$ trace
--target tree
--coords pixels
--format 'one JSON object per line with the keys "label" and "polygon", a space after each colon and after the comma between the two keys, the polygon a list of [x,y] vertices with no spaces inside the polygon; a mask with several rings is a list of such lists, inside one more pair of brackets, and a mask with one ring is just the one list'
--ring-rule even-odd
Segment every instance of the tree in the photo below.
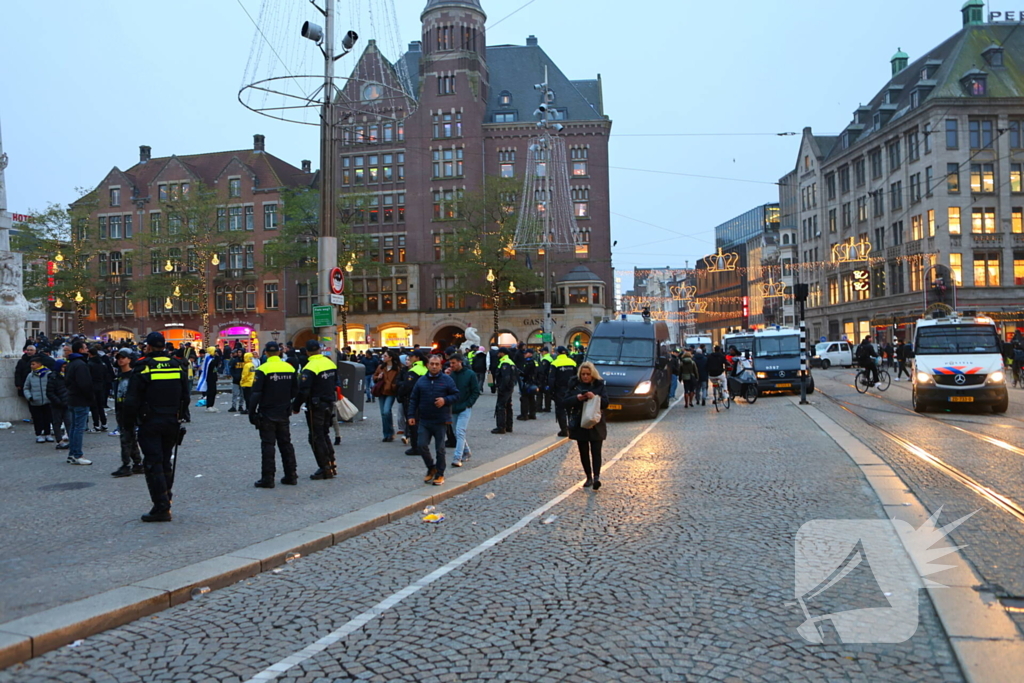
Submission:
{"label": "tree", "polygon": [[[278,234],[263,247],[266,260],[265,268],[270,272],[281,272],[288,268],[311,271],[314,275],[318,273],[318,242],[320,234],[320,196],[318,190],[302,188],[283,190],[282,197],[284,221]],[[371,193],[342,193],[339,197],[335,228],[338,245],[338,262],[335,266],[343,268],[347,273],[365,276],[379,276],[386,268],[375,255],[372,241],[374,236],[358,229],[367,224],[367,213],[378,195]],[[350,305],[361,303],[361,295],[345,292],[346,304],[341,307],[342,348],[348,345],[347,316]]]}
{"label": "tree", "polygon": [[56,308],[74,305],[78,331],[83,333],[85,314],[95,300],[98,289],[95,277],[88,269],[94,253],[89,241],[90,214],[96,203],[93,194],[87,194],[80,200],[68,208],[52,202],[44,212],[32,214],[28,222],[16,224],[12,244],[13,250],[23,253],[23,287],[25,296],[30,300],[53,300]]}
{"label": "tree", "polygon": [[446,271],[456,278],[458,291],[463,295],[478,296],[491,303],[494,313],[494,336],[499,334],[501,306],[514,302],[516,293],[536,291],[543,287],[543,278],[533,271],[523,253],[514,248],[518,219],[517,210],[522,189],[518,180],[488,176],[483,190],[463,195],[451,215],[452,231],[444,234],[442,260]]}

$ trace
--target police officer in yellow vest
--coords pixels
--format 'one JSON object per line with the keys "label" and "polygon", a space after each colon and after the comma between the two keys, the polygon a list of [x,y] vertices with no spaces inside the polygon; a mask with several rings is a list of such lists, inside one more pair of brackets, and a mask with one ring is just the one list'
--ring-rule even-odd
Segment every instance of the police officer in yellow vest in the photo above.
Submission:
{"label": "police officer in yellow vest", "polygon": [[153,504],[151,511],[140,518],[145,522],[171,522],[171,504],[174,473],[173,453],[182,436],[181,421],[187,413],[189,398],[188,372],[181,364],[166,354],[164,336],[157,332],[151,332],[146,338],[143,350],[145,358],[136,365],[122,408],[126,424],[138,424],[138,443],[142,452],[146,481]]}
{"label": "police officer in yellow vest", "polygon": [[338,385],[336,363],[322,355],[318,340],[308,340],[305,347],[309,359],[300,373],[298,394],[291,407],[297,415],[303,404],[307,405],[306,418],[309,431],[309,441],[319,469],[309,477],[314,480],[324,480],[333,478],[337,473],[334,448],[331,444],[329,433],[333,421],[336,398],[336,389]]}
{"label": "police officer in yellow vest", "polygon": [[556,416],[559,427],[558,436],[563,437],[568,436],[567,412],[563,404],[572,382],[576,379],[577,371],[577,362],[569,357],[566,347],[560,345],[556,350],[556,356],[551,364],[549,375],[549,383],[554,397]]}
{"label": "police officer in yellow vest", "polygon": [[249,405],[249,420],[259,431],[261,442],[261,479],[255,482],[256,488],[275,488],[275,443],[280,451],[284,473],[281,483],[287,485],[297,485],[297,463],[290,435],[290,407],[298,394],[298,376],[294,367],[281,359],[281,346],[275,341],[270,341],[264,346],[268,359],[255,370],[255,379]]}
{"label": "police officer in yellow vest", "polygon": [[539,369],[538,382],[539,388],[542,393],[537,401],[543,405],[538,406],[538,412],[550,413],[552,409],[552,403],[553,393],[549,381],[551,366],[555,358],[550,354],[548,346],[544,346],[541,350],[541,356],[539,362]]}

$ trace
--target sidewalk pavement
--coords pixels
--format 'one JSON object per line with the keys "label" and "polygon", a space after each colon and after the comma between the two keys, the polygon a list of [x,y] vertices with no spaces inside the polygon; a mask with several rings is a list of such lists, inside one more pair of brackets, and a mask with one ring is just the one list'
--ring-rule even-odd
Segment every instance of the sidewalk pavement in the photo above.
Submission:
{"label": "sidewalk pavement", "polygon": [[[350,512],[368,510],[411,491],[422,492],[423,460],[418,456],[406,456],[400,439],[383,444],[378,403],[366,404],[365,419],[342,425],[342,444],[336,447],[339,477],[325,482],[307,478],[316,469],[302,415],[292,417],[292,435],[299,465],[299,485],[265,490],[252,487],[260,475],[260,439],[246,416],[228,412],[229,395],[219,394],[217,414],[193,407],[193,421],[180,451],[175,487],[174,520],[171,524],[143,524],[138,518],[151,507],[143,475],[115,479],[109,474],[120,465],[119,442],[108,433],[86,434],[84,451],[92,466],[66,465],[67,451],[34,442],[30,424],[0,432],[5,474],[0,483],[0,577],[0,632],[4,623],[251,546]],[[494,397],[486,392],[476,405],[468,432],[473,456],[461,470],[450,466],[453,449],[447,449],[449,484],[430,488],[430,495],[441,495],[458,484],[453,475],[465,473],[464,481],[493,471],[493,463],[514,452],[520,460],[556,441],[554,414],[542,414],[537,421],[516,422],[513,434],[492,436]],[[279,456],[277,478],[283,475]]]}

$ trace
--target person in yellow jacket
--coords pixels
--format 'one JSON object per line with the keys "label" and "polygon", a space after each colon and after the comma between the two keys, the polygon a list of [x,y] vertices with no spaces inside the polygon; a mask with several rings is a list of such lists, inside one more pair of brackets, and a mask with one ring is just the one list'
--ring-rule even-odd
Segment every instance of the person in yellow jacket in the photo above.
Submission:
{"label": "person in yellow jacket", "polygon": [[245,353],[240,384],[242,390],[244,403],[241,414],[248,414],[253,384],[255,380],[255,367],[253,361],[253,353]]}

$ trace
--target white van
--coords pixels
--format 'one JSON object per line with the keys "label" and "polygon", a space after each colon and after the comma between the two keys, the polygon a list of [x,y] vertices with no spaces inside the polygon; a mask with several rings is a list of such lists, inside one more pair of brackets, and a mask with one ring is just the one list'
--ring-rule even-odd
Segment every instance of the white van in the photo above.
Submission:
{"label": "white van", "polygon": [[930,407],[948,407],[955,404],[990,405],[995,413],[1005,413],[1008,408],[1008,393],[1000,339],[994,320],[982,317],[960,317],[955,315],[947,318],[923,319],[916,324],[914,349],[915,355],[913,378],[913,407],[916,412],[925,412]]}
{"label": "white van", "polygon": [[817,363],[812,363],[812,365],[818,365],[823,369],[827,369],[833,365],[847,367],[853,366],[853,349],[848,341],[834,341],[815,344],[815,352],[812,360],[817,359]]}
{"label": "white van", "polygon": [[694,349],[698,348],[702,345],[704,345],[707,352],[710,353],[713,349],[713,342],[711,336],[689,336],[685,338],[685,346],[694,348]]}

